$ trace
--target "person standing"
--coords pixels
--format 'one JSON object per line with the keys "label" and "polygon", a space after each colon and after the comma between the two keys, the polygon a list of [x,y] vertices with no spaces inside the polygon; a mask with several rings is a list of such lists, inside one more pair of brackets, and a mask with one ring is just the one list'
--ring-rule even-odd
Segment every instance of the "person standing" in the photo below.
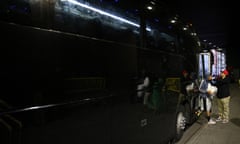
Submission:
{"label": "person standing", "polygon": [[[218,114],[218,118],[215,120],[219,122],[220,120],[223,123],[228,123],[229,121],[229,116],[230,110],[229,106],[230,100],[230,81],[229,74],[227,70],[223,70],[220,75],[220,78],[217,79],[215,83],[211,83],[216,86],[217,86],[218,89],[217,94],[217,100]],[[212,77],[208,78],[211,80],[212,80]]]}
{"label": "person standing", "polygon": [[202,111],[205,111],[206,113],[206,117],[208,121],[208,124],[216,124],[216,120],[215,122],[211,117],[213,101],[213,98],[216,94],[217,89],[216,87],[211,85],[211,84],[208,80],[211,80],[210,79],[209,77],[207,81],[206,79],[204,79],[202,80],[200,85],[199,88],[200,106],[200,110]]}
{"label": "person standing", "polygon": [[145,107],[147,107],[150,97],[152,93],[152,89],[153,81],[152,74],[148,72],[147,73],[145,69],[144,68],[141,72],[141,83],[137,85],[139,86],[137,86],[138,94],[137,92],[138,97],[142,97],[143,95],[143,103]]}

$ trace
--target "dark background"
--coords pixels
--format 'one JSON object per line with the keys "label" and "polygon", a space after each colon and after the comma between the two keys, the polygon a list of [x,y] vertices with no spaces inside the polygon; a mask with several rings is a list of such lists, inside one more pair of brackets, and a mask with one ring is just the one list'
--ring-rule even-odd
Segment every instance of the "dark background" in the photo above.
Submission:
{"label": "dark background", "polygon": [[227,60],[227,65],[232,66],[238,68],[240,67],[239,56],[240,52],[238,39],[239,35],[239,25],[238,14],[237,10],[239,10],[239,6],[238,6],[237,2],[229,1],[206,0],[188,1],[165,0],[165,2],[175,10],[182,17],[187,21],[191,22],[195,28],[197,33],[201,40],[205,39],[213,45],[215,45],[226,50]]}
{"label": "dark background", "polygon": [[[237,1],[225,0],[220,0],[222,1],[216,0],[183,0],[185,1],[177,0],[141,0],[141,1],[137,0],[126,1],[122,0],[115,0],[115,1],[127,3],[127,7],[133,7],[137,5],[142,1],[146,2],[150,2],[153,1],[161,5],[165,5],[174,13],[180,16],[184,21],[188,23],[192,23],[201,41],[207,40],[207,43],[212,43],[211,46],[215,46],[223,49],[226,51],[227,59],[227,65],[238,68],[240,67],[240,63],[238,59],[240,52],[238,44],[239,30],[238,10],[240,10],[240,7]],[[159,10],[164,7],[159,7],[157,12],[161,12],[165,10]]]}

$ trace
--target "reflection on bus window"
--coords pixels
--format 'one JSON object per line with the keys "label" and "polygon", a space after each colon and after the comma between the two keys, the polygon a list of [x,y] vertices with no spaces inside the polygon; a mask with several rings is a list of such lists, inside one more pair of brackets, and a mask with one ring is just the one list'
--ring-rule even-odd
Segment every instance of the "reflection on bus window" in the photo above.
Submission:
{"label": "reflection on bus window", "polygon": [[[119,10],[112,5],[109,5],[108,9],[104,8],[100,3],[93,3],[86,1],[82,1],[70,0],[68,1],[58,0],[55,4],[54,10],[55,8],[54,22],[55,28],[58,29],[83,35],[104,39],[122,42],[133,43],[135,44],[136,38],[139,33],[139,29],[140,25],[138,24],[139,18],[135,17],[131,19],[132,18],[122,16]],[[115,11],[111,11],[112,9],[116,9]]]}
{"label": "reflection on bus window", "polygon": [[[129,8],[118,5],[116,1],[102,1],[80,0],[57,0],[44,2],[40,0],[13,0],[9,1],[5,0],[0,2],[0,18],[9,22],[13,22],[19,24],[23,24],[41,28],[45,28],[62,32],[66,32],[99,39],[130,44],[134,46],[140,46],[140,13],[138,7],[130,9]],[[192,53],[191,48],[194,44],[189,42],[190,36],[179,31],[172,25],[162,21],[168,21],[165,15],[166,14],[159,13],[152,15],[146,15],[146,48],[165,51],[175,53]]]}

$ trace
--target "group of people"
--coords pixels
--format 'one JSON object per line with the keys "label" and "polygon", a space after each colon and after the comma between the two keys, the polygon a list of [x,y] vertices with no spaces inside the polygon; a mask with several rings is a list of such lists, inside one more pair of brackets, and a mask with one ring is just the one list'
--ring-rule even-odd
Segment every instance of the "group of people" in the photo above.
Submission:
{"label": "group of people", "polygon": [[[220,76],[216,78],[217,77],[213,78],[211,75],[206,78],[201,80],[201,82],[198,81],[197,76],[193,74],[189,74],[188,71],[185,70],[182,72],[183,76],[181,80],[181,91],[184,95],[188,95],[188,86],[192,87],[193,86],[195,88],[189,88],[191,89],[198,93],[198,96],[201,102],[198,101],[197,105],[201,112],[205,111],[207,120],[208,120],[208,124],[216,124],[216,122],[228,123],[229,122],[229,118],[230,90],[230,80],[228,71],[226,70],[221,71]],[[150,105],[149,104],[149,98],[152,92],[154,92],[153,87],[154,89],[153,83],[157,82],[158,81],[152,82],[152,86],[151,84],[149,74],[146,74],[145,70],[142,73],[143,82],[142,83],[138,85],[138,97],[143,97],[143,104],[146,106]],[[218,118],[214,119],[213,120],[211,116],[213,104],[213,98],[216,97],[218,114]],[[153,100],[153,109],[157,108],[158,103],[157,105]],[[142,91],[143,87],[146,90]]]}
{"label": "group of people", "polygon": [[[221,73],[219,77],[214,79],[212,76],[208,76],[207,79],[203,79],[199,85],[198,84],[199,90],[199,96],[203,101],[205,105],[204,104],[204,109],[206,113],[207,121],[208,119],[208,124],[216,124],[216,122],[228,123],[229,121],[229,116],[230,90],[230,81],[229,74],[227,70],[222,70]],[[189,81],[193,81],[190,74],[185,70],[184,70],[182,74],[183,74],[182,83],[182,93],[187,94],[186,88],[187,86],[186,82]],[[218,117],[214,121],[211,117],[212,108],[213,104],[213,97],[216,96],[217,103]]]}

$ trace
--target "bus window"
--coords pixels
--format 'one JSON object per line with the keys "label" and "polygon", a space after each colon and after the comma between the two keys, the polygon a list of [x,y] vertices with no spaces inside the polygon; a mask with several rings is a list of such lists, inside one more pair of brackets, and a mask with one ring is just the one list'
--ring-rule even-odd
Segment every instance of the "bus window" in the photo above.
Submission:
{"label": "bus window", "polygon": [[53,10],[54,8],[53,19],[53,29],[74,33],[91,37],[103,39],[112,41],[123,42],[131,44],[136,45],[136,39],[139,33],[139,29],[138,18],[131,15],[131,13],[128,14],[128,17],[122,15],[127,15],[123,12],[127,10],[118,8],[117,5],[103,1],[102,2],[80,1],[72,0],[66,1],[62,0],[58,0],[54,3]]}

